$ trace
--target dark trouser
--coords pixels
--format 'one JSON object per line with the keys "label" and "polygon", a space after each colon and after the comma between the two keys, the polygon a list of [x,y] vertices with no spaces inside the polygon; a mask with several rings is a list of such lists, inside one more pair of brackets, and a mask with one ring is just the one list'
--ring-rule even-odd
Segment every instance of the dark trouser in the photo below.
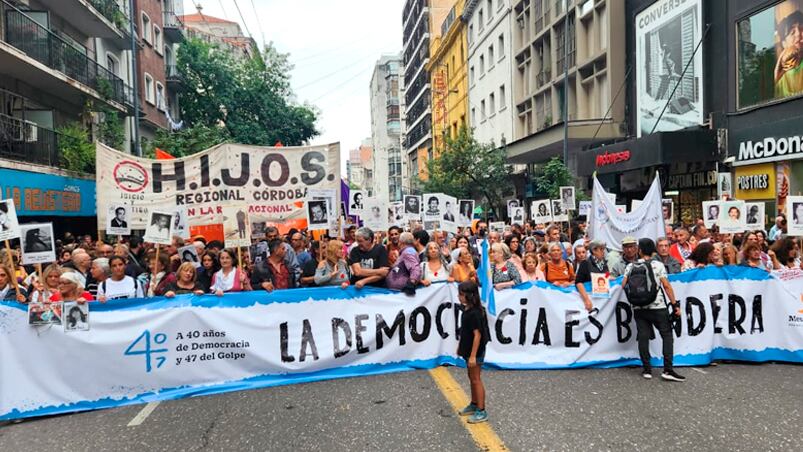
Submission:
{"label": "dark trouser", "polygon": [[672,331],[670,323],[669,313],[664,309],[636,309],[634,314],[637,330],[637,340],[640,358],[645,369],[651,369],[649,343],[653,325],[658,329],[662,339],[664,366],[664,371],[672,370],[673,366],[673,340]]}

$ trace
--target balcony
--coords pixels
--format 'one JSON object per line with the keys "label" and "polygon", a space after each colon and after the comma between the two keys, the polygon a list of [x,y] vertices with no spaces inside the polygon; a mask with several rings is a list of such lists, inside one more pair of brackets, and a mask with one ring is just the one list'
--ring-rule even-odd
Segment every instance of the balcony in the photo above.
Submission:
{"label": "balcony", "polygon": [[125,113],[132,104],[131,89],[121,79],[105,68],[99,65],[82,51],[32,19],[29,15],[13,6],[5,0],[1,0],[4,30],[0,44],[0,67],[4,68],[4,73],[27,83],[43,91],[64,99],[76,105],[84,105],[87,95],[105,102]]}
{"label": "balcony", "polygon": [[64,18],[66,22],[88,36],[115,40],[120,45],[124,45],[130,35],[129,18],[125,12],[121,9],[116,0],[38,0],[42,5],[51,12]]}
{"label": "balcony", "polygon": [[34,123],[5,115],[0,113],[0,158],[55,167],[60,166],[60,155],[58,147],[58,135],[55,131],[39,127]]}
{"label": "balcony", "polygon": [[174,63],[166,67],[166,81],[169,87],[175,87],[183,83],[183,78],[179,72],[177,67]]}
{"label": "balcony", "polygon": [[183,30],[183,24],[179,18],[183,15],[183,5],[182,0],[165,0],[164,4],[163,25],[163,29],[166,40],[177,43],[184,41],[185,36]]}

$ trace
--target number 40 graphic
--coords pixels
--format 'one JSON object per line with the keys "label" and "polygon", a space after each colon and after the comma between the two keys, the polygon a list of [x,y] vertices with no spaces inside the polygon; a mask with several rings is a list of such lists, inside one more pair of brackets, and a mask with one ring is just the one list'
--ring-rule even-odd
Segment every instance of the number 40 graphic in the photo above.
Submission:
{"label": "number 40 graphic", "polygon": [[[152,372],[152,367],[151,360],[153,354],[167,353],[167,348],[152,348],[152,344],[159,345],[166,343],[167,336],[162,333],[156,333],[151,339],[151,331],[145,330],[140,336],[129,345],[124,354],[129,356],[140,355],[144,355],[146,364],[146,372]],[[156,362],[156,368],[160,368],[167,359],[163,356],[153,356]],[[137,348],[138,344],[141,348]]]}

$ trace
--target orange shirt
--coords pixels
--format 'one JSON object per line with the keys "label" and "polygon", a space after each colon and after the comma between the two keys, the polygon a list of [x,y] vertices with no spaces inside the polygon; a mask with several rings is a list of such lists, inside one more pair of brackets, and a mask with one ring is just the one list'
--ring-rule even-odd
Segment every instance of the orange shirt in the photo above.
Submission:
{"label": "orange shirt", "polygon": [[553,283],[566,282],[574,282],[575,276],[572,266],[567,264],[566,260],[561,260],[560,264],[556,264],[550,260],[550,261],[542,266],[542,271],[544,272],[547,282]]}
{"label": "orange shirt", "polygon": [[465,269],[461,264],[456,264],[452,270],[452,275],[456,282],[463,282],[469,280],[471,274],[474,270],[473,265],[469,265],[468,269]]}

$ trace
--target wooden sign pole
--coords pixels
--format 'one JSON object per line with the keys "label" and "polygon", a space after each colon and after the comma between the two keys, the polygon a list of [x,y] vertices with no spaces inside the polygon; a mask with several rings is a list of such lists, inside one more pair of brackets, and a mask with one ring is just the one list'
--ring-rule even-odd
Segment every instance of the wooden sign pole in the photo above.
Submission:
{"label": "wooden sign pole", "polygon": [[8,276],[13,287],[15,288],[16,294],[19,297],[21,294],[19,286],[17,282],[16,271],[15,266],[13,261],[12,250],[10,246],[9,240],[5,240],[5,245],[8,262],[11,272]]}

